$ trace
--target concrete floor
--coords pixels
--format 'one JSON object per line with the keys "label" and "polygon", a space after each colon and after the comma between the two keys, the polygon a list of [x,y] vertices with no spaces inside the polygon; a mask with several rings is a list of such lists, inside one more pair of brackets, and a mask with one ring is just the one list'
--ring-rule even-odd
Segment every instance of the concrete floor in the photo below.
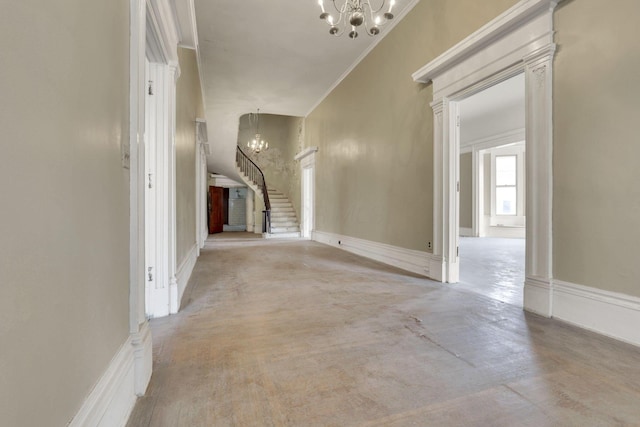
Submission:
{"label": "concrete floor", "polygon": [[459,241],[460,267],[460,282],[451,286],[462,289],[480,293],[494,299],[521,307],[523,306],[523,294],[525,274],[525,240],[513,238],[489,238],[461,237]]}
{"label": "concrete floor", "polygon": [[477,293],[444,285],[314,242],[261,240],[238,235],[210,239],[196,266],[185,295],[183,311],[176,315],[151,321],[154,347],[154,372],[147,394],[139,400],[127,425],[136,426],[589,426],[640,425],[640,349],[554,321],[525,313],[519,308]]}

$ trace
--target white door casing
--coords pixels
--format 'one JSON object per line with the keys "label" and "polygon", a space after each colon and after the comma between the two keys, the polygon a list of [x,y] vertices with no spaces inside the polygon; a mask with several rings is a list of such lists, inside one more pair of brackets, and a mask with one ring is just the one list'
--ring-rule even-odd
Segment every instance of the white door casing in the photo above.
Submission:
{"label": "white door casing", "polygon": [[175,151],[176,81],[180,73],[177,54],[178,36],[175,20],[172,14],[172,10],[164,0],[146,0],[146,40],[145,53],[148,63],[147,67],[148,71],[143,86],[144,90],[146,126],[144,140],[146,145],[145,166],[145,231],[145,279],[146,285],[145,309],[147,317],[160,317],[177,312],[179,306],[176,273],[176,202]]}
{"label": "white door casing", "polygon": [[146,25],[147,7],[145,0],[130,0],[130,106],[129,117],[130,127],[129,131],[130,177],[130,287],[129,291],[130,307],[130,332],[134,358],[134,393],[139,396],[143,395],[150,380],[152,369],[152,349],[151,336],[146,318],[145,307],[145,186],[145,145],[144,141],[145,125],[145,86],[146,74],[145,70],[147,29]]}
{"label": "white door casing", "polygon": [[551,314],[552,245],[551,235],[552,229],[552,70],[555,47],[553,40],[553,11],[557,4],[557,0],[522,0],[501,15],[413,74],[414,81],[433,84],[434,146],[434,252],[442,267],[433,273],[433,278],[445,282],[455,282],[458,277],[458,259],[457,252],[458,234],[457,196],[459,144],[455,137],[457,121],[452,106],[458,101],[520,73],[525,72],[526,131],[527,151],[526,206],[527,228],[524,305],[525,309],[547,316]]}
{"label": "white door casing", "polygon": [[301,237],[305,239],[311,239],[313,231],[315,230],[315,155],[319,148],[314,146],[306,149],[295,156],[295,160],[300,161],[301,173]]}
{"label": "white door casing", "polygon": [[[129,135],[128,146],[123,148],[123,165],[130,168],[130,282],[129,297],[130,303],[129,322],[134,361],[134,392],[138,395],[144,394],[151,375],[152,367],[152,353],[151,334],[146,317],[148,310],[147,304],[146,285],[148,277],[146,247],[147,221],[151,214],[147,207],[148,170],[146,131],[148,80],[146,62],[148,58],[157,65],[162,64],[174,78],[166,79],[170,96],[168,111],[173,111],[172,117],[164,121],[171,126],[175,126],[175,79],[179,73],[177,49],[179,38],[176,7],[182,10],[193,6],[192,1],[183,2],[177,5],[169,0],[130,0],[130,40]],[[173,263],[175,267],[175,209],[173,205],[173,226],[168,212],[164,212],[162,218],[168,218],[173,231],[166,229],[166,234],[174,237],[169,243],[174,248],[169,247],[166,252],[174,257]],[[169,128],[165,131],[171,136],[169,144],[165,144],[166,154],[170,158],[174,151],[173,140],[173,129]],[[167,201],[175,200],[175,179],[173,179],[173,193],[166,196]],[[189,26],[184,23],[179,27],[186,32]],[[172,264],[165,258],[167,266]],[[154,214],[155,224],[157,219]]]}

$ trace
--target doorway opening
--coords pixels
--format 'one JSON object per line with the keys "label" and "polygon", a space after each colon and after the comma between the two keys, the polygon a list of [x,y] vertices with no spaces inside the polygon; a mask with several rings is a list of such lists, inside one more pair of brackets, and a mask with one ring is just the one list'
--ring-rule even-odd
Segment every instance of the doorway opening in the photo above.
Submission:
{"label": "doorway opening", "polygon": [[318,147],[313,146],[304,150],[295,156],[295,160],[300,161],[301,179],[301,225],[300,230],[302,239],[312,239],[315,227],[315,157]]}
{"label": "doorway opening", "polygon": [[459,117],[458,123],[459,165],[458,220],[460,233],[459,242],[459,281],[457,287],[480,293],[513,305],[522,306],[525,276],[526,216],[526,192],[525,85],[524,74],[522,73],[456,102],[456,110]]}

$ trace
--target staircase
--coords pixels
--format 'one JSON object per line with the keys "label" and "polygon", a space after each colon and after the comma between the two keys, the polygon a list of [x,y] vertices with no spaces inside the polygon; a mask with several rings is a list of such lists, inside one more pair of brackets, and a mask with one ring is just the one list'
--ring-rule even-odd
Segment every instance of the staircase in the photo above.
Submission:
{"label": "staircase", "polygon": [[270,238],[296,238],[300,237],[300,228],[292,204],[284,194],[274,189],[268,189],[268,193],[271,204],[271,233],[267,233],[265,237]]}
{"label": "staircase", "polygon": [[240,147],[237,147],[236,154],[236,163],[237,169],[243,181],[255,192],[263,198],[265,206],[265,210],[263,213],[263,236],[266,238],[300,238],[300,229],[293,206],[285,195],[273,189],[268,189],[264,175],[258,166],[244,153]]}

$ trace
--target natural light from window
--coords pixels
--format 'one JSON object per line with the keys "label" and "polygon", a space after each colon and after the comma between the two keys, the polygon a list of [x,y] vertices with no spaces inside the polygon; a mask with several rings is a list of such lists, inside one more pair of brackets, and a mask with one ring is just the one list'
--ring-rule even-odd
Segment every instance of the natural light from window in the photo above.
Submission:
{"label": "natural light from window", "polygon": [[496,167],[495,184],[496,182],[495,195],[495,207],[496,215],[517,215],[517,156],[515,155],[495,156]]}

